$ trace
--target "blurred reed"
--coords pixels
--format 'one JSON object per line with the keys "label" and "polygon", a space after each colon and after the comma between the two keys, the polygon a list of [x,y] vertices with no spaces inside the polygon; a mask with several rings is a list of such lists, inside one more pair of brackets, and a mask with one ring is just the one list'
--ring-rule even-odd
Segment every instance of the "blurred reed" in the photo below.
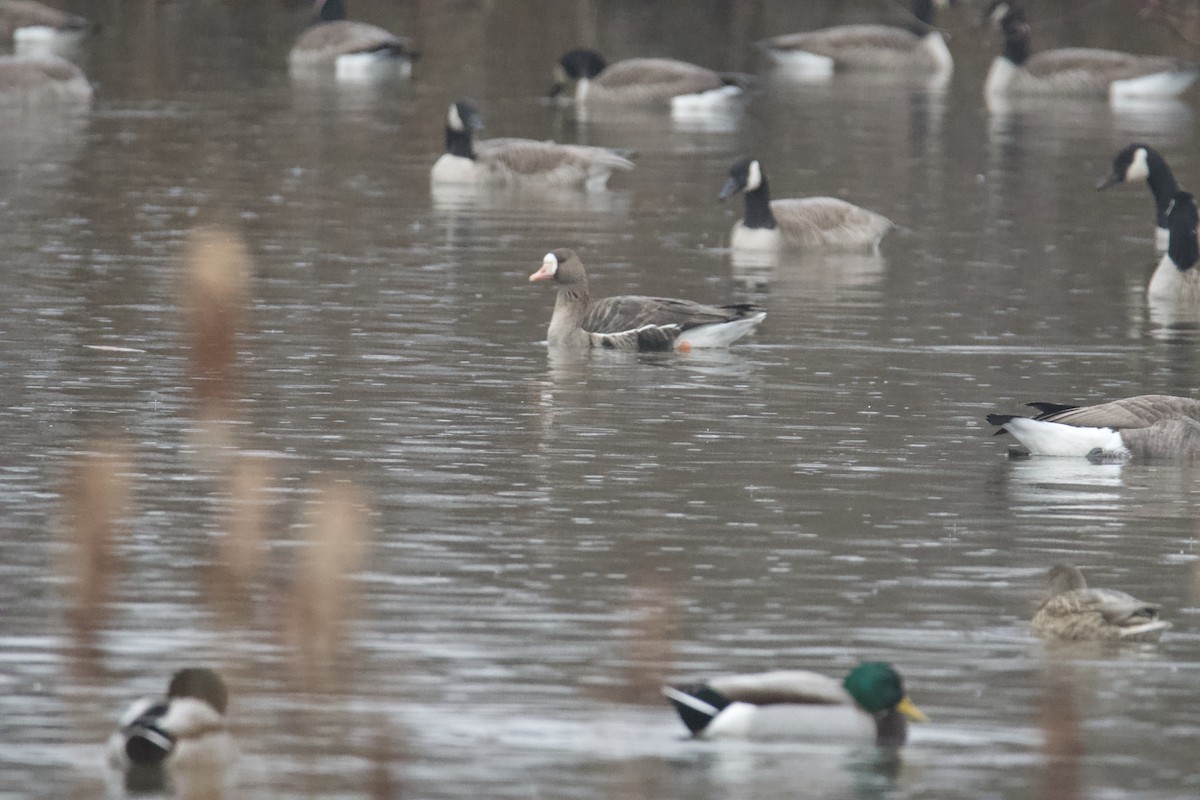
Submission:
{"label": "blurred reed", "polygon": [[190,232],[185,246],[183,260],[184,269],[180,304],[185,314],[186,334],[189,347],[189,373],[195,397],[201,402],[228,398],[234,387],[237,334],[243,325],[250,286],[252,267],[248,252],[240,236],[226,229],[217,227],[201,227]]}
{"label": "blurred reed", "polygon": [[1042,752],[1044,759],[1035,795],[1046,800],[1074,800],[1083,797],[1081,778],[1081,761],[1086,752],[1082,736],[1077,692],[1084,690],[1079,685],[1080,676],[1068,661],[1057,661],[1050,664],[1050,671],[1045,677],[1038,715],[1038,723],[1043,732]]}

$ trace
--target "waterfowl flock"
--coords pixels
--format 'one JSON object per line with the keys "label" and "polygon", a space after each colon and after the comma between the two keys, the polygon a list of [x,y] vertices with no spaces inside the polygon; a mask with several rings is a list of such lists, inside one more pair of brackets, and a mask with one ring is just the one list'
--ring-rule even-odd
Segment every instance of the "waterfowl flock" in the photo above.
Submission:
{"label": "waterfowl flock", "polygon": [[[897,746],[906,743],[909,723],[928,719],[910,700],[896,666],[864,660],[840,680],[804,670],[787,669],[669,684],[661,689],[690,735],[698,739],[814,740]],[[769,336],[766,309],[750,301],[713,302],[638,295],[593,297],[583,259],[570,242],[554,241],[528,279],[556,291],[544,339],[549,348],[677,352],[728,347],[757,334]],[[986,421],[1019,442],[1022,456],[1186,462],[1200,460],[1200,399],[1148,393],[1087,406],[1032,401],[1030,415],[988,413]],[[982,90],[985,98],[1031,96],[1163,97],[1179,95],[1200,75],[1195,65],[1178,59],[1081,48],[1034,52],[1025,7],[1017,0],[995,0],[983,13],[1003,39]],[[475,105],[464,99],[445,97],[444,150],[429,167],[429,184],[604,193],[615,175],[641,168],[642,157],[621,148],[510,137],[478,138],[484,120]],[[207,772],[233,755],[226,723],[227,691],[221,677],[205,667],[176,672],[164,696],[141,699],[123,716],[110,740],[110,763],[140,790],[157,782],[186,782],[189,771]],[[742,194],[743,212],[723,242],[731,252],[878,252],[897,225],[887,216],[836,196],[772,199],[764,160],[752,155],[733,162],[718,196],[721,202]],[[755,90],[755,78],[659,56],[608,61],[596,50],[577,46],[554,63],[551,97],[594,110],[615,107],[651,108],[669,114],[694,114],[746,103]],[[950,75],[955,67],[950,46],[936,24],[935,12],[963,4],[954,0],[913,0],[909,26],[852,25],[773,36],[757,44],[770,68],[830,78],[847,71]],[[1133,142],[1119,151],[1098,189],[1146,180],[1155,204],[1154,246],[1161,256],[1147,286],[1146,298],[1200,309],[1200,216],[1194,196],[1181,189],[1164,156],[1147,143]],[[1158,617],[1160,607],[1115,590],[1090,589],[1078,567],[1060,563],[1050,571],[1050,594],[1034,612],[1029,629],[1041,638],[1063,641],[1155,642],[1172,626]],[[349,18],[346,0],[316,0],[314,22],[291,47],[287,63],[293,71],[332,72],[337,80],[358,80],[388,72],[411,80],[417,51],[410,38]],[[55,55],[0,56],[0,100],[26,105],[91,102],[93,89],[77,65]],[[0,0],[0,35],[16,41],[85,35],[95,28],[82,18],[55,12],[29,0]],[[604,258],[594,251],[582,253],[591,264]]]}

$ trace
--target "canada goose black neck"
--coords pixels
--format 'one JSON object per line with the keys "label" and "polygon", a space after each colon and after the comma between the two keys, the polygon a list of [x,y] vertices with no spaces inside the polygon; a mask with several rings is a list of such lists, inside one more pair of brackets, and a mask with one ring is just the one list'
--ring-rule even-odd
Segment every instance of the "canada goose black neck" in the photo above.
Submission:
{"label": "canada goose black neck", "polygon": [[1147,182],[1155,198],[1158,221],[1158,226],[1164,228],[1168,227],[1168,211],[1176,195],[1180,193],[1180,188],[1172,172],[1165,159],[1155,149],[1143,146],[1145,150],[1148,169]]}
{"label": "canada goose black neck", "polygon": [[1182,272],[1191,270],[1200,258],[1200,244],[1198,240],[1197,225],[1200,221],[1194,197],[1186,192],[1180,192],[1175,196],[1168,219],[1168,226],[1170,233],[1168,255],[1177,268]]}
{"label": "canada goose black neck", "polygon": [[469,126],[461,130],[457,130],[447,124],[445,131],[446,152],[452,155],[475,160],[476,156],[473,147],[473,135]]}
{"label": "canada goose black neck", "polygon": [[322,5],[319,14],[319,21],[324,22],[342,20],[347,18],[347,14],[344,0],[325,0]]}
{"label": "canada goose black neck", "polygon": [[935,11],[934,0],[913,0],[912,11],[913,20],[906,28],[915,35],[921,37],[926,35],[933,30],[934,17]]}
{"label": "canada goose black neck", "polygon": [[1003,57],[1018,66],[1022,66],[1029,60],[1031,53],[1028,26],[1019,16],[1011,15],[1003,20],[1004,44]]}
{"label": "canada goose black neck", "polygon": [[769,187],[767,178],[764,174],[758,187],[744,192],[745,200],[745,212],[743,222],[745,227],[753,229],[773,229],[778,227],[778,223],[770,207]]}

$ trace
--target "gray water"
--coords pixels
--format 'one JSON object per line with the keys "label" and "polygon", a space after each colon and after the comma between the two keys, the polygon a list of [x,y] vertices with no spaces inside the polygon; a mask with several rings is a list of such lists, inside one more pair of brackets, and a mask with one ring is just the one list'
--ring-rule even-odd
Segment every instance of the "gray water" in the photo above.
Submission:
{"label": "gray water", "polygon": [[[0,797],[100,797],[110,790],[102,744],[122,707],[188,663],[218,666],[234,691],[229,718],[242,752],[235,797],[758,798],[786,797],[1175,798],[1200,794],[1197,471],[1174,464],[1097,465],[1066,459],[1009,461],[983,416],[1033,400],[1084,403],[1149,392],[1196,394],[1198,325],[1149,311],[1143,291],[1153,265],[1151,204],[1144,186],[1093,191],[1117,148],[1137,138],[1163,150],[1185,188],[1198,179],[1194,91],[1176,105],[1124,111],[1082,101],[987,112],[979,89],[997,41],[975,25],[978,7],[944,15],[958,69],[947,89],[852,77],[814,86],[767,75],[742,116],[709,125],[678,125],[655,115],[584,122],[541,101],[560,51],[588,41],[613,58],[659,53],[735,70],[762,71],[750,43],[765,35],[877,17],[886,3],[354,2],[353,15],[413,36],[424,55],[410,80],[356,89],[288,78],[285,53],[307,16],[270,2],[71,2],[106,25],[73,54],[98,87],[93,109],[78,115],[6,115],[0,125],[0,342],[0,659]],[[729,746],[692,742],[655,690],[659,680],[791,666],[840,675],[862,658],[892,661],[931,720],[898,755],[807,746]],[[666,355],[548,353],[544,343],[552,292],[526,281],[546,251],[563,245],[580,252],[598,295],[632,293],[760,302],[770,313],[756,335],[725,352]],[[636,148],[639,166],[599,195],[429,192],[448,100],[475,99],[494,134]],[[255,268],[223,443],[214,448],[192,393],[180,295],[182,242],[200,223],[221,223],[245,237]],[[749,153],[763,159],[776,197],[834,193],[900,222],[877,256],[807,256],[747,265],[723,247],[741,206],[715,202],[730,162]],[[345,637],[323,677],[313,679],[283,628],[305,503],[332,478],[357,485],[370,509],[365,562],[354,570]],[[89,642],[69,625],[63,493],[80,454],[114,439],[126,449],[133,495],[116,547],[107,618]],[[1160,602],[1176,626],[1157,647],[1050,651],[1027,632],[1049,563],[1078,562],[1094,581]],[[266,464],[270,502],[266,561],[231,611],[210,568],[225,531],[222,459]],[[1187,54],[1181,39],[1117,1],[1072,4],[1037,34],[1037,47],[1079,44]]]}

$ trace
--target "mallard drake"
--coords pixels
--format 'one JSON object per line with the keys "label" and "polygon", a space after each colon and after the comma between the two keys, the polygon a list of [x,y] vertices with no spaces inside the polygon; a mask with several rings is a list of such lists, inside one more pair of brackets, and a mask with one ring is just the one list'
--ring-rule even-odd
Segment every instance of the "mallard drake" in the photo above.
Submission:
{"label": "mallard drake", "polygon": [[745,208],[744,217],[733,226],[730,246],[736,250],[776,250],[784,248],[874,251],[885,234],[896,225],[881,215],[837,198],[825,197],[771,200],[766,174],[757,158],[740,160],[731,167],[729,177],[719,195],[721,201],[738,192],[744,192]]}
{"label": "mallard drake", "polygon": [[215,671],[205,668],[184,668],[172,676],[165,696],[136,700],[120,719],[118,729],[109,737],[109,763],[125,774],[127,786],[144,789],[159,788],[167,783],[219,781],[233,759],[234,751],[225,723],[228,694],[225,684]]}
{"label": "mallard drake", "polygon": [[1200,402],[1190,398],[1166,395],[1143,395],[1082,407],[1041,402],[1029,403],[1039,413],[1032,417],[996,414],[987,415],[988,423],[1001,427],[997,434],[1010,433],[1032,454],[1051,456],[1082,456],[1097,460],[1125,460],[1131,458],[1200,459]]}
{"label": "mallard drake", "polygon": [[394,34],[376,25],[348,20],[344,0],[315,0],[319,10],[316,22],[301,35],[289,53],[289,65],[295,69],[322,68],[333,65],[338,79],[370,78],[381,70],[393,70],[402,75],[410,75],[412,62],[417,55],[409,39]]}
{"label": "mallard drake", "polygon": [[0,105],[36,107],[41,106],[75,106],[89,104],[94,91],[83,72],[74,63],[53,55],[12,55],[0,57]]}
{"label": "mallard drake", "polygon": [[913,23],[906,27],[875,24],[845,25],[769,38],[758,43],[759,48],[779,66],[811,77],[828,76],[840,70],[896,71],[931,74],[949,74],[953,69],[953,59],[942,34],[933,27],[935,10],[952,5],[955,0],[911,0]]}
{"label": "mallard drake", "polygon": [[518,138],[500,138],[474,141],[473,133],[484,126],[476,108],[460,100],[449,105],[445,130],[446,151],[431,168],[431,179],[434,183],[455,184],[543,186],[550,188],[585,188],[591,190],[603,189],[614,170],[630,170],[635,164],[619,152],[600,147],[567,144]]}
{"label": "mallard drake", "polygon": [[1151,278],[1147,291],[1150,301],[1175,303],[1192,306],[1200,306],[1200,269],[1196,266],[1200,258],[1200,242],[1198,238],[1198,227],[1200,219],[1195,198],[1187,192],[1178,192],[1172,200],[1167,213],[1168,235],[1168,247]]}
{"label": "mallard drake", "polygon": [[19,44],[24,44],[51,41],[63,36],[76,37],[83,35],[94,29],[94,25],[86,18],[51,7],[35,0],[0,0],[0,39],[13,41]]}
{"label": "mallard drake", "polygon": [[719,677],[699,684],[666,686],[663,691],[693,736],[700,738],[734,738],[861,742],[895,746],[906,742],[908,720],[924,723],[928,718],[907,698],[900,675],[887,663],[866,661],[853,669],[841,682],[811,671],[780,671]]}
{"label": "mallard drake", "polygon": [[1048,574],[1050,593],[1037,610],[1031,622],[1033,633],[1041,638],[1063,640],[1156,641],[1173,625],[1158,618],[1160,604],[1145,602],[1118,590],[1089,588],[1080,569],[1072,564],[1060,563],[1051,567]]}
{"label": "mallard drake", "polygon": [[984,15],[1000,28],[1004,37],[1004,52],[993,61],[985,83],[985,94],[989,99],[1007,96],[1106,96],[1114,100],[1144,97],[1173,97],[1184,91],[1200,74],[1194,62],[1168,57],[1140,55],[1092,48],[1062,48],[1032,55],[1024,9],[1018,0],[992,0]]}
{"label": "mallard drake", "polygon": [[684,300],[638,296],[623,296],[592,300],[584,265],[572,249],[558,249],[547,254],[540,268],[529,277],[530,282],[551,281],[557,285],[557,299],[548,330],[548,343],[552,346],[590,347],[629,350],[673,350],[688,351],[694,348],[723,347],[751,332],[765,317],[765,313],[752,304],[712,306]]}
{"label": "mallard drake", "polygon": [[1167,251],[1169,239],[1167,215],[1172,202],[1180,189],[1171,169],[1161,154],[1150,146],[1140,143],[1133,143],[1121,149],[1113,159],[1111,172],[1097,184],[1097,189],[1102,190],[1117,184],[1145,180],[1153,196],[1156,210],[1155,246],[1159,253]]}
{"label": "mallard drake", "polygon": [[581,104],[670,105],[674,113],[701,113],[707,106],[718,110],[742,95],[752,82],[751,77],[738,73],[720,72],[679,60],[664,58],[639,58],[622,60],[610,65],[597,51],[577,47],[564,53],[554,71],[555,83],[550,92],[551,98],[563,94],[574,83],[574,101]]}

